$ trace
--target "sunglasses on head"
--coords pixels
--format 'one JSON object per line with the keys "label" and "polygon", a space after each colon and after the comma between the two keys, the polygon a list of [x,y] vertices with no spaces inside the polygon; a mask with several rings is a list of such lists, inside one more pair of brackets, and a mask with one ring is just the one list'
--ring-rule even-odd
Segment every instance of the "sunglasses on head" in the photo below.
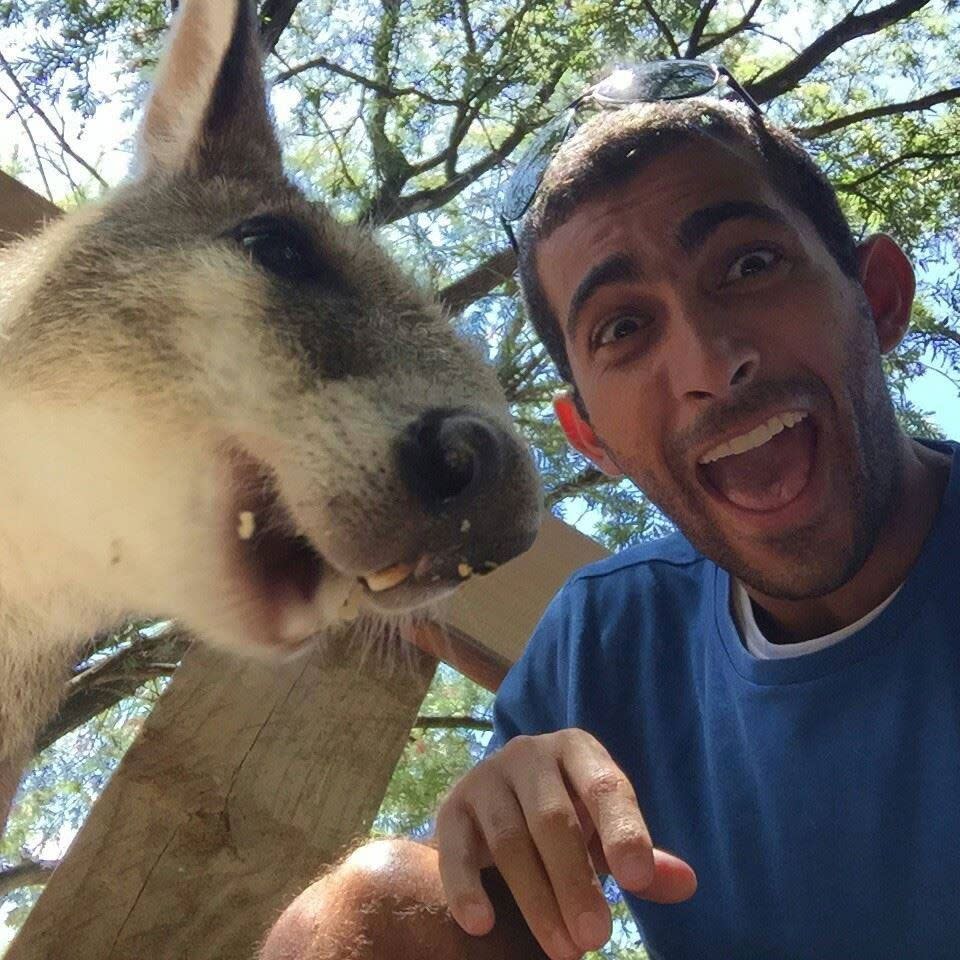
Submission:
{"label": "sunglasses on head", "polygon": [[705,94],[724,82],[733,94],[758,115],[763,116],[760,106],[724,67],[698,60],[667,60],[640,64],[618,68],[590,87],[541,128],[527,152],[521,157],[500,199],[497,213],[515,251],[519,249],[511,224],[521,219],[533,202],[549,163],[558,149],[576,130],[578,113],[588,105],[604,110],[621,109],[635,103],[685,99]]}

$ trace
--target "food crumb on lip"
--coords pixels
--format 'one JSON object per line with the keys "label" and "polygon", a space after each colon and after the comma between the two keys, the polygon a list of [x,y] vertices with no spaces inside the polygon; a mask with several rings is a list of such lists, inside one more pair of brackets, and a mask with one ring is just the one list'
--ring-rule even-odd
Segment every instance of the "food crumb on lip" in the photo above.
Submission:
{"label": "food crumb on lip", "polygon": [[256,527],[254,512],[248,510],[239,511],[238,517],[237,534],[239,539],[247,541],[253,537]]}
{"label": "food crumb on lip", "polygon": [[359,615],[359,602],[362,591],[362,585],[357,581],[345,598],[338,612],[338,618],[343,621],[351,621],[356,620]]}

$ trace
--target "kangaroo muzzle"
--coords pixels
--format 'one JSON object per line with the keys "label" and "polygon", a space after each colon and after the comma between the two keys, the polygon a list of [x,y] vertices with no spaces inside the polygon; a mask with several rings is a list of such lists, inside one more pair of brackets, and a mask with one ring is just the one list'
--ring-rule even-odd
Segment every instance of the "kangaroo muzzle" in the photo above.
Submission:
{"label": "kangaroo muzzle", "polygon": [[535,471],[524,446],[493,417],[468,408],[436,408],[427,410],[405,427],[394,444],[395,470],[409,497],[409,509],[401,525],[407,530],[404,554],[395,562],[360,578],[369,603],[383,610],[410,608],[446,593],[470,576],[486,574],[526,550],[535,538],[539,503]]}

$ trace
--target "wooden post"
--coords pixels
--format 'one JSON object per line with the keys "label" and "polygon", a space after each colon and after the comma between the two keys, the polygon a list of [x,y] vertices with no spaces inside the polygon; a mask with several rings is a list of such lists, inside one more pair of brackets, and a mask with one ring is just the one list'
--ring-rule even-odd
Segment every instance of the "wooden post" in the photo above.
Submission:
{"label": "wooden post", "polygon": [[608,552],[597,543],[556,518],[544,515],[536,542],[529,551],[488,575],[471,579],[461,586],[450,602],[443,627],[429,626],[418,633],[413,639],[421,648],[445,661],[488,690],[496,691],[508,668],[520,655],[550,600],[576,569],[607,556]]}
{"label": "wooden post", "polygon": [[197,647],[191,649],[6,955],[12,960],[253,960],[258,944],[282,909],[352,842],[368,832],[432,676],[436,660],[411,649],[392,664],[343,640],[326,644],[307,659],[277,669]]}

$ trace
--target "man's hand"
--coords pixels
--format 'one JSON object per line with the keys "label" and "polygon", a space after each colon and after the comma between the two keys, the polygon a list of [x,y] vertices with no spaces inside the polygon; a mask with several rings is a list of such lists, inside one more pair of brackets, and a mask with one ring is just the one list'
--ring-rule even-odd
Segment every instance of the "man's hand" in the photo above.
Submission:
{"label": "man's hand", "polygon": [[611,873],[623,889],[659,903],[679,902],[692,896],[697,886],[694,872],[683,860],[654,848],[631,786],[602,745],[583,730],[569,729],[550,734],[517,737],[468,773],[448,794],[438,813],[436,835],[441,878],[452,915],[468,934],[488,934],[494,923],[494,912],[480,879],[480,870],[493,865],[501,872],[533,934],[552,960],[570,960],[607,942],[611,931],[611,916],[597,874]]}

